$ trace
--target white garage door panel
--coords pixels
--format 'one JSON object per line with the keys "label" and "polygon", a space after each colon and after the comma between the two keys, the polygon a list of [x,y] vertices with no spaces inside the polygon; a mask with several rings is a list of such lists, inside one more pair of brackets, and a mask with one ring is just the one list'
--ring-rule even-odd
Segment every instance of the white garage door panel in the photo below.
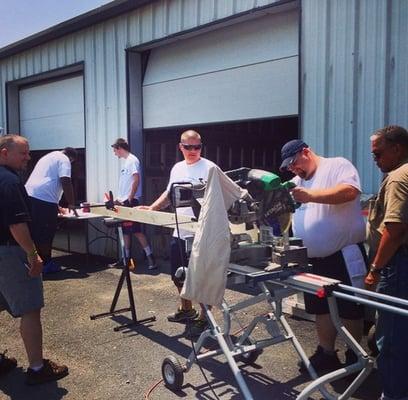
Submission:
{"label": "white garage door panel", "polygon": [[210,32],[155,49],[151,52],[144,80],[145,85],[216,71],[224,70],[236,67],[289,57],[298,54],[298,12],[295,10],[290,12],[265,16]]}
{"label": "white garage door panel", "polygon": [[298,114],[298,9],[282,13],[267,15],[192,37],[151,50],[143,83],[143,128],[155,128],[171,126],[266,118]]}
{"label": "white garage door panel", "polygon": [[298,95],[298,56],[279,60],[196,76],[143,87],[144,109],[144,127],[147,128],[215,122],[241,120],[279,116],[294,115],[298,113],[297,103]]}
{"label": "white garage door panel", "polygon": [[68,146],[70,147],[81,148],[85,147],[84,109],[83,80],[82,76],[75,77],[44,84],[20,90],[20,128],[21,134],[29,139],[30,145],[30,149],[34,150],[55,149],[60,149]]}

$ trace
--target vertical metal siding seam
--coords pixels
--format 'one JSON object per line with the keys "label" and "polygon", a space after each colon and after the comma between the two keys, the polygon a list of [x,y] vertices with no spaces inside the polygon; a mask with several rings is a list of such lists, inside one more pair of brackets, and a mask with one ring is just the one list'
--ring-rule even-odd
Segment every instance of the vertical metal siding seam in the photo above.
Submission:
{"label": "vertical metal siding seam", "polygon": [[196,26],[200,26],[201,24],[201,13],[200,0],[197,0],[196,3]]}
{"label": "vertical metal siding seam", "polygon": [[385,25],[386,23],[385,32],[385,47],[386,45],[385,54],[385,66],[384,71],[385,75],[384,102],[384,125],[390,124],[390,111],[389,107],[390,103],[390,85],[392,73],[391,72],[391,61],[390,57],[391,51],[391,42],[392,6],[391,2],[386,2],[386,10]]}
{"label": "vertical metal siding seam", "polygon": [[170,35],[169,34],[170,18],[169,7],[168,1],[166,0],[164,3],[164,18],[163,16],[164,22],[164,35],[166,36]]}
{"label": "vertical metal siding seam", "polygon": [[326,16],[325,20],[326,24],[325,56],[325,66],[324,83],[325,81],[324,98],[323,110],[324,114],[323,131],[318,133],[322,135],[324,154],[328,154],[328,141],[327,137],[329,125],[329,115],[328,115],[330,111],[329,107],[329,103],[330,71],[330,41],[332,36],[331,33],[330,23],[331,19],[330,17],[331,13],[331,1],[326,2]]}
{"label": "vertical metal siding seam", "polygon": [[352,161],[355,166],[357,166],[358,158],[358,134],[357,130],[358,124],[358,114],[357,110],[358,98],[358,89],[357,85],[358,69],[359,40],[359,32],[358,28],[359,20],[359,6],[358,1],[354,1],[354,5],[353,36],[353,51],[352,84],[352,128],[351,126],[353,148],[352,149]]}

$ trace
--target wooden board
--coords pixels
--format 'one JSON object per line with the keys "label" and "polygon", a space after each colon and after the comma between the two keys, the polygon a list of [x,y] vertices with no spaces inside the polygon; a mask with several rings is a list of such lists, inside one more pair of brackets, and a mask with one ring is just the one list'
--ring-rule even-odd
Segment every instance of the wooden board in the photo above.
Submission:
{"label": "wooden board", "polygon": [[[165,227],[172,229],[176,228],[176,218],[174,213],[160,211],[142,210],[120,206],[116,206],[116,211],[109,210],[102,206],[98,207],[92,206],[92,213],[103,216],[110,217],[147,224],[155,225]],[[230,224],[230,229],[232,234],[247,234],[252,238],[253,242],[258,242],[258,229],[256,228],[246,231],[245,224]],[[193,233],[197,230],[198,222],[192,221],[191,216],[181,215],[177,216],[179,227],[182,229]]]}
{"label": "wooden board", "polygon": [[[108,210],[104,206],[92,208],[92,213],[108,217],[110,217],[147,224],[155,225],[165,227],[172,229],[176,228],[176,217],[174,213],[158,211],[142,210],[120,206],[115,206],[117,211]],[[192,220],[191,216],[177,215],[179,227],[184,230],[195,233],[198,223]]]}

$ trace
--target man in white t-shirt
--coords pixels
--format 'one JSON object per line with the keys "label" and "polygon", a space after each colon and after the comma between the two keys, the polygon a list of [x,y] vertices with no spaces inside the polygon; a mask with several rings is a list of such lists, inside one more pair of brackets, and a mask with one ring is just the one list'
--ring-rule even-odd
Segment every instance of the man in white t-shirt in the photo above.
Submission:
{"label": "man in white t-shirt", "polygon": [[[154,210],[160,210],[167,207],[170,203],[170,190],[173,183],[182,182],[190,182],[194,184],[204,182],[206,182],[210,168],[216,164],[211,161],[201,157],[202,144],[200,134],[193,130],[187,130],[181,134],[179,148],[183,155],[184,160],[179,162],[174,165],[171,171],[169,181],[166,190],[149,206],[140,206],[139,209]],[[171,268],[171,273],[172,279],[180,294],[184,282],[177,278],[176,273],[177,269],[182,266],[188,267],[187,257],[185,249],[186,245],[185,238],[192,234],[180,229],[175,229],[173,235],[170,252]],[[181,298],[181,305],[176,312],[168,316],[169,322],[184,322],[193,321],[189,331],[186,332],[192,336],[199,336],[208,326],[203,307],[198,319],[196,320],[198,313],[193,307],[191,301]],[[194,215],[191,207],[179,207],[176,212],[185,215]]]}
{"label": "man in white t-shirt", "polygon": [[25,185],[27,192],[30,197],[31,208],[33,221],[33,230],[32,235],[38,251],[44,263],[43,273],[47,273],[58,272],[61,268],[51,260],[52,242],[56,232],[59,207],[58,205],[63,193],[68,204],[68,208],[74,208],[74,193],[71,178],[71,163],[78,157],[75,148],[67,147],[61,151],[54,151],[47,154],[38,161],[33,170]]}
{"label": "man in white t-shirt", "polygon": [[[122,160],[119,181],[118,191],[115,203],[123,206],[132,207],[138,206],[142,195],[142,187],[140,163],[137,157],[131,153],[129,145],[125,139],[119,138],[111,146],[115,155]],[[125,246],[125,259],[130,261],[131,239],[132,234],[137,238],[145,253],[148,264],[148,269],[152,270],[157,268],[153,254],[145,235],[142,233],[140,224],[135,222],[127,221],[122,223]],[[122,267],[122,261],[110,265],[113,267]]]}
{"label": "man in white t-shirt", "polygon": [[[294,199],[302,204],[293,217],[293,231],[296,236],[301,238],[307,248],[309,261],[312,265],[312,272],[318,275],[330,277],[351,285],[360,280],[362,285],[366,270],[365,253],[362,243],[365,239],[365,226],[359,202],[361,190],[358,172],[349,161],[342,157],[326,158],[316,155],[303,140],[292,140],[284,145],[281,151],[282,161],[281,170],[288,170],[297,176],[292,179],[296,186],[292,191]],[[313,295],[305,294],[305,303],[306,311],[316,315],[316,326],[319,344],[315,354],[309,359],[317,372],[326,372],[342,367],[334,349],[337,332],[331,320],[326,299],[321,299]],[[353,334],[357,341],[361,341],[363,325],[363,306],[340,299],[338,302],[339,314],[348,330]],[[346,352],[346,365],[352,364],[357,361],[355,354],[349,348]],[[300,371],[304,371],[303,364]]]}

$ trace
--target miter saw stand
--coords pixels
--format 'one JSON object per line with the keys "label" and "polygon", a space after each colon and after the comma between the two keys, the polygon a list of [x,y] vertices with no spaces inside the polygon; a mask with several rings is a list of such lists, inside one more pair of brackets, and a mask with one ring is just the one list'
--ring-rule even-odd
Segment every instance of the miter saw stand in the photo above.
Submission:
{"label": "miter saw stand", "polygon": [[[249,265],[232,262],[228,269],[228,285],[245,284],[259,287],[260,294],[234,304],[229,304],[224,300],[221,307],[223,318],[223,325],[217,322],[212,311],[206,306],[206,314],[210,327],[200,335],[184,365],[174,356],[165,357],[162,366],[162,375],[167,386],[174,391],[182,388],[185,373],[189,371],[194,363],[220,355],[224,355],[245,399],[249,400],[253,398],[237,364],[237,360],[247,364],[253,364],[264,348],[290,340],[313,380],[300,394],[296,399],[301,400],[307,399],[314,392],[319,390],[326,399],[347,399],[362,383],[373,367],[373,361],[345,328],[339,317],[333,291],[340,285],[339,281],[307,273],[308,268],[306,250],[298,241],[294,244],[290,242],[285,246],[259,243],[253,244],[244,243],[232,250],[231,260],[235,259],[239,262],[245,258]],[[319,378],[302,347],[282,312],[282,299],[300,292],[311,293],[328,299],[331,317],[339,334],[359,358],[356,363],[329,373]],[[238,337],[231,332],[232,320],[237,312],[265,301],[270,310],[267,314],[255,316],[249,324],[241,330]],[[357,372],[359,373],[343,394],[337,397],[328,392],[324,385]],[[258,325],[264,325],[268,337],[255,340],[252,334]],[[210,339],[215,340],[219,347],[214,350],[202,352],[203,346]]]}

